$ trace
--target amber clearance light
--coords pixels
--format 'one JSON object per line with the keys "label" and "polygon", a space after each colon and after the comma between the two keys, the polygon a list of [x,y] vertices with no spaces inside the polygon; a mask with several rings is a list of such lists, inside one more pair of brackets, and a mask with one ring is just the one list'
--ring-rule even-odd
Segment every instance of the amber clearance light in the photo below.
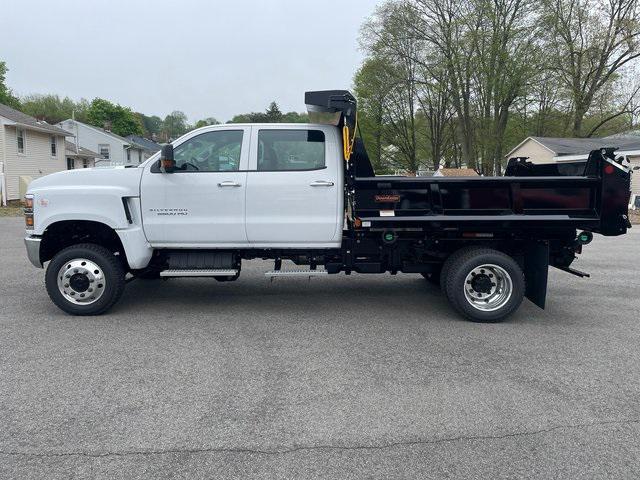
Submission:
{"label": "amber clearance light", "polygon": [[34,214],[33,209],[34,203],[34,199],[33,195],[25,195],[23,203],[24,203],[24,207],[25,225],[26,229],[34,229]]}

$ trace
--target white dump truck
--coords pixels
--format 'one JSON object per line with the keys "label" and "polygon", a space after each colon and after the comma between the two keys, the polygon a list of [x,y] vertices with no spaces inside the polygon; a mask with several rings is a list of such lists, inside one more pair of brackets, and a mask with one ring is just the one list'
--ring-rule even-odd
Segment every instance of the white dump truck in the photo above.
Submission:
{"label": "white dump truck", "polygon": [[[81,169],[57,173],[32,181],[25,199],[26,243],[29,260],[39,268],[48,262],[45,285],[53,303],[68,313],[82,315],[102,314],[116,303],[130,278],[212,277],[220,281],[233,281],[240,275],[242,263],[255,258],[272,259],[275,265],[266,276],[309,276],[333,274],[415,273],[440,286],[453,306],[462,315],[474,321],[500,321],[517,309],[524,297],[544,308],[549,265],[579,276],[587,275],[570,266],[595,233],[620,236],[630,227],[627,212],[631,171],[608,147],[593,152],[580,175],[567,175],[552,166],[537,166],[524,159],[511,159],[504,177],[413,177],[375,176],[362,142],[356,138],[356,99],[346,91],[307,92],[306,102],[319,124],[233,124],[209,126],[187,133],[138,167]],[[283,260],[300,267],[283,269]]]}

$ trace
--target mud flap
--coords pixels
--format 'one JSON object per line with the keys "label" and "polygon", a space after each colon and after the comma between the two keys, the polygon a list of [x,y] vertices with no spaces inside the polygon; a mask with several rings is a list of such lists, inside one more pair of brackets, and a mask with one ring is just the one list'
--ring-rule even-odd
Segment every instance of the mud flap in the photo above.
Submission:
{"label": "mud flap", "polygon": [[547,288],[549,260],[549,246],[547,242],[532,242],[527,245],[524,258],[524,270],[526,286],[525,296],[533,303],[543,309],[545,308]]}

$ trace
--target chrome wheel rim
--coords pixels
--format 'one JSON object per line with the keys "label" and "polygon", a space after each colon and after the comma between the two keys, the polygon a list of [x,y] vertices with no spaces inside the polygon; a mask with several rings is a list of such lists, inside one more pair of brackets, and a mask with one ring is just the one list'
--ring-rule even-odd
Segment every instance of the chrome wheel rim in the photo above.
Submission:
{"label": "chrome wheel rim", "polygon": [[88,305],[94,303],[99,300],[104,293],[106,286],[106,281],[102,268],[94,262],[83,258],[78,258],[66,262],[60,269],[57,276],[57,284],[60,292],[66,300],[72,303],[82,305]]}
{"label": "chrome wheel rim", "polygon": [[507,271],[498,265],[490,264],[485,264],[474,268],[469,272],[465,279],[464,286],[465,299],[475,308],[482,311],[494,311],[504,306],[511,298],[513,291],[513,283],[511,278]]}

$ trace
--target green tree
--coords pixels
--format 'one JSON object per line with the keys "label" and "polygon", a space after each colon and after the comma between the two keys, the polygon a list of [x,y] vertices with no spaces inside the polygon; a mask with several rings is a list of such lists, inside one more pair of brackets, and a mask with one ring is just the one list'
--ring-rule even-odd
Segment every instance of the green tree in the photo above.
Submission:
{"label": "green tree", "polygon": [[[552,64],[569,95],[572,105],[572,119],[571,132],[573,136],[591,135],[593,130],[585,131],[583,123],[590,109],[597,101],[597,97],[618,75],[625,66],[640,56],[640,5],[638,0],[544,0],[542,4],[544,9],[544,23],[548,37],[547,42]],[[627,110],[621,110],[620,115],[628,114]],[[610,115],[612,120],[617,117]]]}
{"label": "green tree", "polygon": [[278,123],[282,121],[283,114],[275,101],[272,101],[266,111],[266,118],[267,123]]}
{"label": "green tree", "polygon": [[354,79],[354,92],[358,101],[358,121],[362,135],[362,139],[367,149],[374,170],[378,173],[392,173],[388,166],[383,164],[384,130],[384,119],[387,95],[389,87],[384,80],[383,72],[385,68],[382,59],[368,58],[356,73]]}
{"label": "green tree", "polygon": [[309,117],[307,113],[300,113],[292,111],[293,112],[288,112],[283,114],[281,121],[285,123],[309,123]]}
{"label": "green tree", "polygon": [[228,123],[308,123],[309,119],[306,113],[291,112],[283,113],[280,109],[275,101],[270,103],[265,112],[254,112],[239,114],[235,115]]}
{"label": "green tree", "polygon": [[85,99],[77,103],[68,97],[61,98],[57,95],[51,94],[34,94],[23,98],[21,103],[23,112],[38,119],[44,120],[51,124],[55,124],[75,116],[76,119],[83,122],[87,120],[87,115],[88,103]]}
{"label": "green tree", "polygon": [[199,120],[194,124],[193,128],[200,128],[206,126],[213,125],[217,125],[221,123],[218,120],[213,117],[209,117],[204,119]]}
{"label": "green tree", "polygon": [[259,112],[249,112],[251,113],[246,113],[234,115],[227,123],[264,123],[264,114]]}
{"label": "green tree", "polygon": [[144,135],[149,138],[160,135],[162,127],[163,120],[159,117],[155,115],[151,116],[148,116],[142,113],[136,113],[139,119],[143,126],[144,131]]}
{"label": "green tree", "polygon": [[385,135],[390,146],[386,150],[385,161],[412,174],[416,173],[425,159],[419,158],[420,144],[424,139],[424,132],[418,132],[416,122],[420,80],[419,61],[420,44],[415,36],[407,34],[407,29],[416,16],[405,2],[389,2],[378,8],[374,17],[363,29],[363,44],[372,58],[378,60],[379,78],[385,90],[384,98],[385,106],[384,113]]}
{"label": "green tree", "polygon": [[7,105],[13,108],[20,109],[20,102],[18,98],[12,94],[12,90],[7,87],[5,83],[6,78],[6,74],[8,70],[4,61],[0,61],[0,103]]}
{"label": "green tree", "polygon": [[138,135],[142,135],[144,131],[142,124],[137,116],[128,108],[115,104],[103,99],[97,98],[90,103],[87,113],[87,120],[92,125],[109,130],[118,135],[125,136],[132,134]]}
{"label": "green tree", "polygon": [[162,136],[164,141],[169,141],[177,138],[187,132],[190,128],[187,121],[187,116],[181,111],[174,111],[166,116],[163,122],[162,129]]}

